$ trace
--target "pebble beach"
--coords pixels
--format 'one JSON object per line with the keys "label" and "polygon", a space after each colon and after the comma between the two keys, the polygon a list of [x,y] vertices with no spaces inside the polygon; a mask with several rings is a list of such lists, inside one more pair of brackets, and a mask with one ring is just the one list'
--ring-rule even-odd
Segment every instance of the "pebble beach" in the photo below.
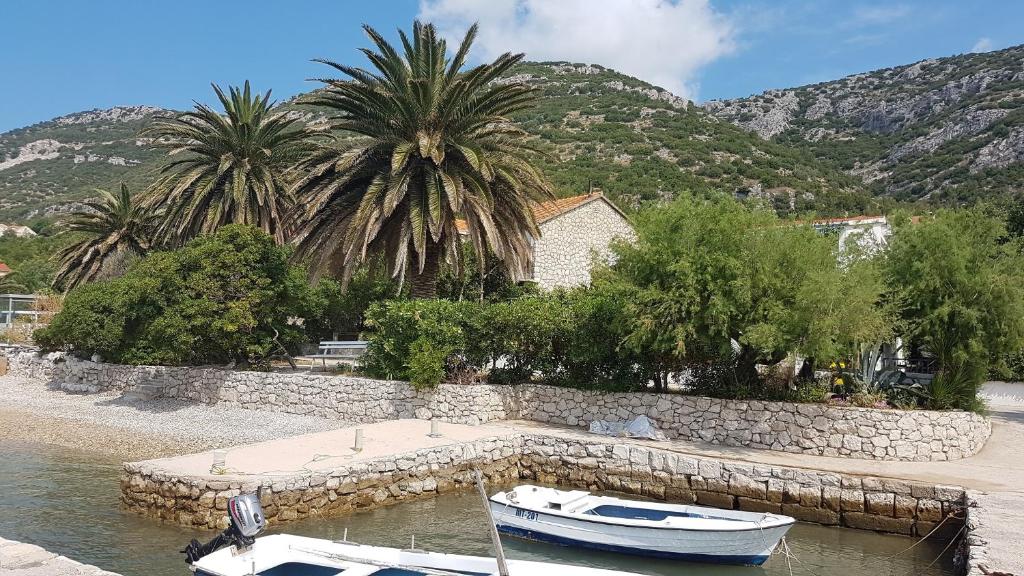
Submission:
{"label": "pebble beach", "polygon": [[75,394],[49,388],[39,381],[11,376],[0,376],[0,439],[11,441],[38,442],[109,454],[128,459],[164,457],[345,427],[347,422],[315,417],[192,403],[168,399],[134,400],[123,397],[119,393]]}

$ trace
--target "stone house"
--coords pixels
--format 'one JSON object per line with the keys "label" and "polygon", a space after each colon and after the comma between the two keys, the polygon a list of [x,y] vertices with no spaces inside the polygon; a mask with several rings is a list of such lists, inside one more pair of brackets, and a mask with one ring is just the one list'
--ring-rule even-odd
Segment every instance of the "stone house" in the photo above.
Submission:
{"label": "stone house", "polygon": [[533,252],[532,267],[519,272],[517,280],[536,283],[541,289],[548,290],[558,287],[569,287],[589,284],[591,278],[590,274],[595,258],[606,258],[611,255],[610,246],[614,239],[633,240],[635,233],[625,214],[600,192],[592,193],[540,203],[534,206],[533,211],[541,233],[540,237],[532,240]]}

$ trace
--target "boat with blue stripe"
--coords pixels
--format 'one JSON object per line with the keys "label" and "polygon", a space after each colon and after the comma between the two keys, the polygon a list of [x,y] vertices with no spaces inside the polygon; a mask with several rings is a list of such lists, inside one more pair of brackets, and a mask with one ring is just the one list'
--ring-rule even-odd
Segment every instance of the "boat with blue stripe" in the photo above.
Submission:
{"label": "boat with blue stripe", "polygon": [[648,502],[594,495],[585,491],[564,491],[546,487],[523,485],[509,491],[498,493],[490,498],[491,511],[498,531],[504,534],[547,543],[635,555],[706,563],[760,565],[768,559],[795,521],[790,516],[655,502]]}

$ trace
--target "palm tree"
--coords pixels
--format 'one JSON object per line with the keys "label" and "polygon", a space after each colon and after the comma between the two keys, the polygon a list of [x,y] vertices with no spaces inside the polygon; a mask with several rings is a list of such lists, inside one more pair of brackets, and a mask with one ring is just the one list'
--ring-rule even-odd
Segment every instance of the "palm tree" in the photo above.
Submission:
{"label": "palm tree", "polygon": [[185,154],[160,169],[162,175],[152,187],[146,204],[165,211],[165,219],[158,228],[157,236],[171,245],[179,245],[198,235],[211,232],[224,224],[237,223],[253,225],[272,235],[279,244],[284,244],[283,216],[291,205],[291,196],[285,174],[308,149],[305,143],[308,134],[297,119],[289,118],[283,113],[274,113],[269,91],[263,96],[252,94],[248,80],[242,89],[230,87],[227,95],[215,84],[213,88],[224,110],[224,115],[205,105],[196,103],[194,110],[175,117],[157,120],[144,132],[156,138],[154,145],[170,149],[169,155]]}
{"label": "palm tree", "polygon": [[104,190],[97,190],[100,196],[98,200],[85,203],[85,209],[72,214],[67,223],[67,231],[87,234],[85,238],[70,245],[58,252],[59,267],[52,285],[69,290],[80,284],[97,279],[106,267],[122,259],[139,256],[149,250],[157,214],[133,197],[126,185],[122,182],[118,196]]}
{"label": "palm tree", "polygon": [[[508,116],[532,105],[539,94],[522,82],[496,81],[524,57],[506,53],[490,63],[462,70],[477,29],[473,26],[450,61],[446,56],[446,45],[433,26],[415,22],[411,39],[401,31],[402,55],[371,27],[363,27],[378,50],[364,49],[374,72],[319,59],[348,78],[321,80],[327,87],[313,94],[307,101],[339,113],[330,120],[336,141],[322,145],[299,166],[306,174],[297,182],[296,257],[311,259],[315,276],[329,270],[349,275],[356,265],[381,252],[393,274],[403,280],[410,265],[415,268],[411,283],[413,297],[435,297],[439,267],[444,260],[461,266],[461,238],[455,222],[461,217],[477,255],[490,251],[512,269],[521,269],[531,259],[530,238],[540,236],[530,204],[552,197],[550,186],[532,163],[536,151],[528,141],[528,134],[512,125]],[[338,133],[356,138],[340,139]]]}

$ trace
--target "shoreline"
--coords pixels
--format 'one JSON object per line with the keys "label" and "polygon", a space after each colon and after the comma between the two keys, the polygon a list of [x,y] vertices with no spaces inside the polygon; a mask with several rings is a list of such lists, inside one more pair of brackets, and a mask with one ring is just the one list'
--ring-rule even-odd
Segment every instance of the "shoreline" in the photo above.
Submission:
{"label": "shoreline", "polygon": [[309,416],[275,413],[225,406],[218,406],[168,399],[142,400],[124,396],[119,392],[77,393],[53,388],[38,380],[6,375],[0,377],[0,396],[6,400],[0,408],[0,442],[8,440],[56,446],[120,458],[124,461],[141,460],[180,455],[329,430],[346,426],[347,422]]}
{"label": "shoreline", "polygon": [[[96,455],[119,458],[125,461],[137,459],[161,458],[189,453],[193,448],[176,439],[170,439],[79,419],[51,416],[28,410],[1,408],[0,416],[0,442],[31,445],[36,444],[85,451]],[[130,438],[126,438],[126,432],[130,432]]]}

